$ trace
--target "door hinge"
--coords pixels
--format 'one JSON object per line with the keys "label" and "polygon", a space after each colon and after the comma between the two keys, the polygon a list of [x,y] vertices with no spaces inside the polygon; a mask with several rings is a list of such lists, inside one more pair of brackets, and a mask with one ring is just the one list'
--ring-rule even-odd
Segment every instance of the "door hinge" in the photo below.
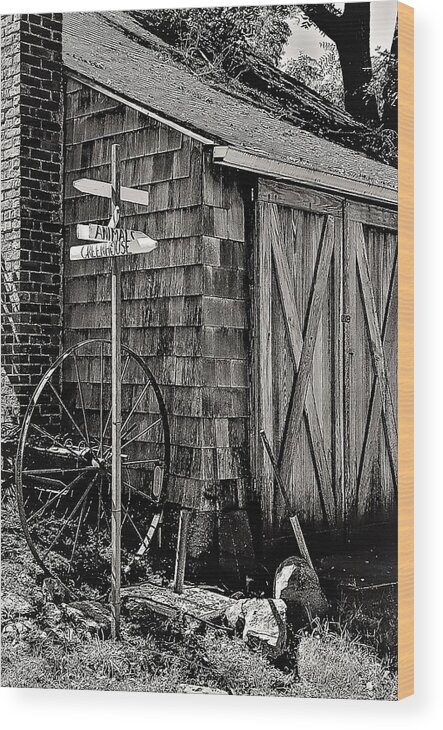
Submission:
{"label": "door hinge", "polygon": [[341,321],[344,323],[349,323],[351,320],[351,315],[349,314],[342,314],[341,317]]}

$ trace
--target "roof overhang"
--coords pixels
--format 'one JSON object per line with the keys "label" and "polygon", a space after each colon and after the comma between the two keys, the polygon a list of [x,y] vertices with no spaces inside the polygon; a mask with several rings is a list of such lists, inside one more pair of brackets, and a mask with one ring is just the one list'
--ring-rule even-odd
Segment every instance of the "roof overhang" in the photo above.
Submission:
{"label": "roof overhang", "polygon": [[215,141],[175,121],[161,115],[144,105],[102,84],[97,82],[73,69],[65,61],[64,65],[68,75],[81,83],[102,93],[107,96],[136,110],[208,146],[213,147],[213,161],[218,164],[259,175],[295,182],[326,191],[392,205],[397,205],[397,190],[363,182],[322,171],[318,171],[288,162],[284,162],[260,155],[251,151],[246,151],[235,147],[223,145],[217,145]]}
{"label": "roof overhang", "polygon": [[276,160],[233,147],[215,145],[213,151],[213,159],[215,163],[259,175],[291,181],[307,185],[311,187],[338,194],[350,196],[397,206],[397,190],[359,181],[281,161]]}

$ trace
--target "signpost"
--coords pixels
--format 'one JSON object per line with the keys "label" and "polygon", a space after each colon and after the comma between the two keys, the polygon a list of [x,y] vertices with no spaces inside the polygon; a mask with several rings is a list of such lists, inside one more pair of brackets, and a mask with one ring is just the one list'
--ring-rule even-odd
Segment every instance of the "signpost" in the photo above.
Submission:
{"label": "signpost", "polygon": [[112,372],[111,381],[112,415],[112,480],[111,484],[112,500],[111,538],[112,550],[111,579],[111,617],[112,635],[115,640],[120,637],[120,595],[121,573],[121,432],[122,426],[121,401],[121,257],[131,254],[147,253],[155,249],[158,243],[143,232],[117,228],[121,199],[148,206],[148,192],[120,186],[119,145],[113,144],[111,151],[111,183],[85,179],[78,180],[73,183],[75,188],[83,192],[110,198],[112,216],[108,226],[92,224],[78,224],[77,229],[77,238],[90,242],[84,245],[72,247],[70,251],[70,259],[75,261],[107,257],[111,257],[111,354]]}
{"label": "signpost", "polygon": [[158,242],[141,232],[129,229],[110,228],[109,226],[105,226],[93,224],[86,225],[77,224],[77,239],[93,242],[86,245],[70,247],[70,260],[84,260],[96,258],[124,256],[128,254],[148,253],[156,248]]}
{"label": "signpost", "polygon": [[[74,188],[82,192],[112,199],[112,183],[84,178],[74,181],[73,184]],[[120,190],[120,200],[135,203],[141,205],[148,206],[149,202],[149,192],[133,188],[128,188],[122,186]]]}

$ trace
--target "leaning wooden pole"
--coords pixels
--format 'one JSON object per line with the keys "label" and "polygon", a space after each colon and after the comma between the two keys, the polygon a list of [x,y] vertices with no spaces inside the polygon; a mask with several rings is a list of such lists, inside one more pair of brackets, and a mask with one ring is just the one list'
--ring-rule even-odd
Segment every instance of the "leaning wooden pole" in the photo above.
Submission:
{"label": "leaning wooden pole", "polygon": [[313,565],[304,537],[297,515],[291,505],[289,497],[279,471],[277,463],[268,439],[264,430],[260,430],[260,435],[274,471],[275,478],[279,487],[286,505],[289,515],[290,522],[297,542],[300,553],[313,570]]}
{"label": "leaning wooden pole", "polygon": [[[118,639],[120,635],[120,601],[121,567],[121,427],[122,423],[121,414],[121,286],[120,263],[119,257],[115,256],[111,260],[111,350],[112,372],[111,384],[112,402],[112,511],[111,534],[112,556],[111,581],[111,626],[113,639]],[[112,145],[111,170],[112,198],[112,217],[115,225],[118,220],[120,200],[119,145]]]}

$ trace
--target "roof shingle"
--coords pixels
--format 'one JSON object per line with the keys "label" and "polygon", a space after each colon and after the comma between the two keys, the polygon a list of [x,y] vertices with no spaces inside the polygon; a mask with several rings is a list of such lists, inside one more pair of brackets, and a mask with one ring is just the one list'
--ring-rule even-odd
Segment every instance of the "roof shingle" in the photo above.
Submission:
{"label": "roof shingle", "polygon": [[391,167],[370,159],[361,154],[302,129],[258,106],[251,101],[206,83],[174,58],[167,45],[141,28],[127,13],[91,13],[64,13],[63,24],[63,60],[67,67],[171,120],[208,137],[216,143],[228,145],[274,160],[288,163],[392,190],[397,190],[397,171]]}

